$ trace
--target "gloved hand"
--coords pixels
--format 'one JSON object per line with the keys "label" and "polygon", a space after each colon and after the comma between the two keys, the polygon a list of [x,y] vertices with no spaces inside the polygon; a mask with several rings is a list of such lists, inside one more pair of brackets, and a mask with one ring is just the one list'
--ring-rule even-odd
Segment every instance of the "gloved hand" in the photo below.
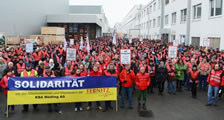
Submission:
{"label": "gloved hand", "polygon": [[123,83],[127,83],[127,79],[126,81],[125,79]]}

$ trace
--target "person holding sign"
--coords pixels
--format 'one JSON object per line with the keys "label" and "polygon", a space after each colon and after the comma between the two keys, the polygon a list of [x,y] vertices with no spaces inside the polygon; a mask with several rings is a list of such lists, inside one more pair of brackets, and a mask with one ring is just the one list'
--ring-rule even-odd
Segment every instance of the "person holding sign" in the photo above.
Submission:
{"label": "person holding sign", "polygon": [[[38,74],[36,70],[32,69],[30,64],[27,63],[26,66],[26,70],[21,73],[21,77],[38,77]],[[23,105],[23,110],[21,111],[26,112],[28,112],[28,107],[30,106],[26,105]],[[34,110],[37,111],[38,110],[37,105],[33,105]]]}
{"label": "person holding sign", "polygon": [[[94,70],[90,72],[89,75],[90,76],[101,76],[102,74],[103,73],[99,72],[97,66],[94,66],[93,69]],[[98,101],[96,102],[97,108],[98,110],[102,110],[103,109],[100,105],[100,102]],[[92,102],[88,102],[88,105],[86,109],[89,110],[91,110]]]}
{"label": "person holding sign", "polygon": [[[83,111],[82,103],[81,102],[77,102],[76,104],[75,102],[75,106],[74,110],[75,112],[82,111]],[[83,75],[82,76],[81,71],[79,67],[78,69],[77,67],[76,72],[73,76],[74,77],[82,77]]]}
{"label": "person holding sign", "polygon": [[[43,73],[43,77],[56,77],[54,73],[55,72],[51,70],[50,66],[46,66],[45,68],[45,72]],[[54,111],[60,113],[61,113],[61,112],[58,107],[58,104],[52,104],[48,104],[48,112],[52,112],[52,105],[54,106]]]}
{"label": "person holding sign", "polygon": [[128,63],[126,66],[125,64],[125,69],[121,71],[123,72],[120,73],[120,79],[122,88],[121,89],[121,106],[119,107],[124,108],[125,106],[125,101],[126,93],[128,94],[129,108],[129,109],[133,109],[132,104],[132,94],[133,80],[135,80],[135,75],[133,71],[131,69],[130,71],[130,66]]}
{"label": "person holding sign", "polygon": [[150,80],[151,81],[149,73],[146,73],[145,71],[145,67],[141,66],[143,67],[140,67],[140,71],[136,76],[135,81],[138,88],[138,110],[140,110],[141,106],[141,98],[143,98],[143,107],[142,105],[143,110],[146,110],[146,103],[147,93],[147,89],[150,84]]}
{"label": "person holding sign", "polygon": [[[4,89],[4,93],[6,97],[7,100],[8,86],[8,81],[9,77],[15,77],[14,72],[10,70],[5,73],[7,73],[2,79],[0,82],[1,87]],[[6,107],[5,111],[6,109],[5,115],[9,114],[7,112],[7,106],[9,110],[10,106],[13,113],[14,111],[14,105],[9,106],[8,107],[6,103]]]}
{"label": "person holding sign", "polygon": [[[117,78],[118,74],[119,73],[117,73],[115,65],[111,64],[109,64],[107,68],[107,70],[105,70],[105,75],[108,76],[116,76]],[[109,109],[113,109],[113,107],[111,105],[111,101],[106,101],[105,104],[105,108],[103,112],[105,112]]]}

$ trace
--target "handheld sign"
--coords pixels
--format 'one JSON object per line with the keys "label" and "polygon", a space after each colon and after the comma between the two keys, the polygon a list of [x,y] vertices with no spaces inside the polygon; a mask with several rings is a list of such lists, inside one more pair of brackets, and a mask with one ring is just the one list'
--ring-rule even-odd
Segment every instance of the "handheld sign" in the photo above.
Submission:
{"label": "handheld sign", "polygon": [[129,49],[121,49],[120,55],[121,57],[121,64],[131,64],[131,50]]}
{"label": "handheld sign", "polygon": [[178,43],[175,39],[173,42],[173,46],[178,46]]}
{"label": "handheld sign", "polygon": [[74,44],[74,39],[70,39],[70,46],[73,46]]}
{"label": "handheld sign", "polygon": [[76,59],[76,49],[72,48],[67,48],[66,59],[67,60],[71,61],[75,61]]}
{"label": "handheld sign", "polygon": [[206,38],[205,38],[203,42],[203,46],[208,47],[210,46],[210,39]]}
{"label": "handheld sign", "polygon": [[169,58],[176,58],[177,56],[177,47],[175,46],[169,46],[168,55]]}
{"label": "handheld sign", "polygon": [[132,43],[132,39],[130,37],[129,42],[130,45]]}
{"label": "handheld sign", "polygon": [[33,43],[26,43],[26,53],[33,53]]}

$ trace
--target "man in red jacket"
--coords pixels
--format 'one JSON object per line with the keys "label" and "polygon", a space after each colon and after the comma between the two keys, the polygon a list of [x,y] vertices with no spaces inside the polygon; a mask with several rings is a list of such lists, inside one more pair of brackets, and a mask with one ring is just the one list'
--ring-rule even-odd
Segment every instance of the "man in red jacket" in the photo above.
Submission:
{"label": "man in red jacket", "polygon": [[[82,103],[81,102],[77,102],[76,104],[75,102],[75,106],[74,110],[75,112],[82,111],[83,111]],[[81,70],[78,68],[77,67],[75,74],[74,73],[73,77],[83,77],[81,74]]]}
{"label": "man in red jacket", "polygon": [[[89,76],[101,76],[102,74],[103,73],[98,71],[98,67],[96,66],[94,66],[93,69],[94,70],[89,73]],[[102,110],[103,108],[101,106],[99,101],[97,101],[96,104],[97,104],[97,108],[98,110]],[[89,110],[91,110],[92,102],[88,102],[88,105],[86,109]]]}
{"label": "man in red jacket", "polygon": [[124,108],[125,102],[126,92],[128,95],[129,105],[129,109],[130,109],[134,108],[132,106],[132,94],[133,80],[135,79],[135,75],[133,71],[131,70],[130,69],[130,65],[125,65],[125,69],[123,70],[122,71],[120,74],[121,88],[122,86],[121,91],[121,106],[119,107]]}
{"label": "man in red jacket", "polygon": [[[4,89],[4,93],[6,97],[7,100],[8,88],[8,81],[9,77],[15,77],[14,73],[12,72],[14,71],[10,71],[10,70],[5,73],[7,73],[2,79],[0,82],[1,87]],[[13,113],[14,111],[14,105],[9,105],[8,108],[9,110],[10,106]],[[7,115],[7,110],[6,112],[7,108],[7,104],[6,103],[5,115]]]}
{"label": "man in red jacket", "polygon": [[[116,68],[114,64],[109,64],[107,68],[107,70],[105,70],[105,75],[108,76],[113,76],[117,77],[118,75],[117,70],[116,72]],[[113,107],[111,105],[111,101],[106,101],[105,104],[105,109],[102,111],[105,112],[109,109],[113,109]]]}
{"label": "man in red jacket", "polygon": [[214,92],[214,106],[217,106],[217,100],[219,87],[220,87],[223,75],[223,71],[220,68],[219,64],[216,64],[214,69],[211,72],[208,77],[207,81],[209,85],[208,90],[208,104],[205,106],[211,106],[212,104],[212,98]]}
{"label": "man in red jacket", "polygon": [[143,66],[140,68],[140,72],[136,75],[135,81],[139,91],[138,92],[138,108],[140,111],[141,105],[141,99],[143,96],[143,110],[146,110],[146,101],[147,93],[147,89],[150,84],[151,78],[150,80],[150,75],[147,73],[145,73],[145,68]]}

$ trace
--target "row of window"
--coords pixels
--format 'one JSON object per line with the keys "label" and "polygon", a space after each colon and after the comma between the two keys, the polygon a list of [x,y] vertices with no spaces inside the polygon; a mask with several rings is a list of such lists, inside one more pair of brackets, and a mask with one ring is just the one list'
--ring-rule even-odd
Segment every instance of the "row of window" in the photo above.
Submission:
{"label": "row of window", "polygon": [[139,28],[140,29],[152,28],[155,28],[156,26],[156,22],[157,21],[157,28],[158,27],[160,27],[160,18],[161,20],[160,16],[156,18],[158,19],[157,20],[155,19],[151,20],[150,20],[147,22],[145,22],[137,26],[134,27],[137,29]]}
{"label": "row of window", "polygon": [[[210,15],[211,17],[216,16],[222,15],[222,0],[210,0]],[[201,19],[202,11],[202,4],[200,3],[201,4],[194,5],[193,8],[193,18],[194,20]],[[183,22],[185,22],[187,19],[187,9],[183,9],[182,11],[181,9],[181,17],[180,21]],[[176,24],[176,15],[177,13],[175,12],[173,13],[172,14],[172,24]],[[169,21],[168,22],[169,18],[169,15],[166,15],[165,18],[165,25],[168,25]]]}
{"label": "row of window", "polygon": [[[158,7],[159,10],[160,8],[160,1],[162,0],[157,0],[157,2],[155,2],[151,5],[145,9],[140,13],[139,13],[137,17],[139,18],[137,19],[139,19],[146,16],[147,15],[152,14],[150,13],[155,12],[157,7]],[[158,3],[158,4],[157,5],[157,3]]]}
{"label": "row of window", "polygon": [[[222,5],[223,0],[210,0],[210,12],[211,10],[210,15],[211,17],[216,16],[222,15]],[[194,5],[193,8],[193,19],[196,20],[201,19],[202,11],[202,4],[200,3],[201,4]],[[187,21],[187,7],[186,9],[182,9],[180,12],[180,22],[182,23]],[[154,20],[150,20],[149,23],[147,21],[147,26],[150,28],[155,28],[156,26],[156,19],[152,19]],[[172,19],[171,24],[176,24],[177,20],[176,22],[177,16],[177,12],[174,12],[170,15],[172,15]],[[169,15],[165,15],[165,25],[168,25],[169,23]],[[157,19],[157,27],[160,27],[160,15]],[[141,25],[140,27],[144,29],[145,28],[147,28],[145,23],[144,23],[145,25]]]}

